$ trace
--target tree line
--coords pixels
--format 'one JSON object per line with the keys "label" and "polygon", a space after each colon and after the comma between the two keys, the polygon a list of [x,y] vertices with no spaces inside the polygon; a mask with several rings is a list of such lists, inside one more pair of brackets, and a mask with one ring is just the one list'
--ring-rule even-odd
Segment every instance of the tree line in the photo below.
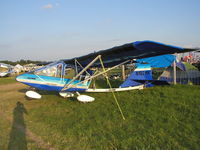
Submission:
{"label": "tree line", "polygon": [[44,61],[40,61],[26,60],[22,59],[18,61],[12,61],[6,60],[0,61],[0,63],[2,63],[9,64],[14,66],[18,64],[22,65],[31,64],[29,63],[38,64],[44,64],[49,62]]}

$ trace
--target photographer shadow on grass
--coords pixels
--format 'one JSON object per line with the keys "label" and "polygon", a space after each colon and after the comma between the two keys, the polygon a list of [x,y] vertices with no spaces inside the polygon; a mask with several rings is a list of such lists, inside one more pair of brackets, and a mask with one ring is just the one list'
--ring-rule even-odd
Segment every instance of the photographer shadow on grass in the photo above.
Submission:
{"label": "photographer shadow on grass", "polygon": [[24,120],[24,114],[27,114],[27,111],[23,104],[24,103],[22,103],[18,101],[16,104],[16,106],[13,111],[13,118],[12,129],[11,129],[9,141],[7,150],[27,150],[27,146],[26,133],[26,126]]}

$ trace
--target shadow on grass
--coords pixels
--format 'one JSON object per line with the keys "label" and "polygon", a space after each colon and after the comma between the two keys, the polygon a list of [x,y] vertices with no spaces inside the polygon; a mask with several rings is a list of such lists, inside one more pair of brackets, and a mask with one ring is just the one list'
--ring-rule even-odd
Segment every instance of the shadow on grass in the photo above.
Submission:
{"label": "shadow on grass", "polygon": [[9,141],[7,150],[27,150],[27,146],[26,133],[26,126],[24,122],[24,113],[27,114],[27,111],[22,102],[17,102],[16,106],[13,111],[13,118],[12,129],[11,129]]}
{"label": "shadow on grass", "polygon": [[31,88],[27,89],[29,88],[25,88],[23,89],[19,89],[18,92],[26,94],[25,93],[28,91],[34,91],[42,95],[58,95],[58,92],[54,91],[50,91],[40,90]]}
{"label": "shadow on grass", "polygon": [[77,101],[78,102],[76,97],[70,97],[66,100],[73,101]]}
{"label": "shadow on grass", "polygon": [[20,89],[17,91],[21,93],[25,93],[29,90],[26,88],[22,89]]}

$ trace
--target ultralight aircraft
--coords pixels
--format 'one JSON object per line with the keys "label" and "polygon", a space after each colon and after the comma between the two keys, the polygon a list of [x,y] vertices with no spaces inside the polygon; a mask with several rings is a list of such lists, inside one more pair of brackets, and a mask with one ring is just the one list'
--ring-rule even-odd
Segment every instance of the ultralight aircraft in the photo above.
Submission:
{"label": "ultralight aircraft", "polygon": [[[16,80],[22,83],[40,90],[55,91],[59,92],[60,95],[64,97],[69,97],[73,96],[76,92],[79,96],[76,98],[81,101],[93,101],[94,98],[84,95],[79,95],[79,92],[107,92],[124,91],[136,89],[143,89],[144,85],[139,82],[140,84],[136,85],[131,83],[134,81],[129,76],[119,88],[112,88],[110,84],[106,73],[118,67],[126,64],[130,64],[137,63],[137,61],[146,58],[153,58],[157,56],[166,56],[166,60],[170,57],[167,57],[170,54],[181,53],[199,50],[192,48],[184,48],[173,46],[151,41],[135,41],[137,42],[130,43],[120,46],[115,47],[105,50],[103,50],[79,57],[77,57],[70,59],[66,59],[51,63],[39,69],[17,76]],[[110,89],[103,89],[89,88],[92,80],[101,75],[107,76],[107,81],[110,86]],[[139,75],[148,76],[149,69],[145,68],[141,69],[141,68],[134,71]],[[27,91],[26,95],[33,98],[40,98],[42,96],[32,91]],[[73,77],[72,78],[68,77],[70,73]],[[147,79],[144,78],[140,80]],[[152,80],[151,78],[147,80]],[[162,62],[162,59],[159,60]]]}

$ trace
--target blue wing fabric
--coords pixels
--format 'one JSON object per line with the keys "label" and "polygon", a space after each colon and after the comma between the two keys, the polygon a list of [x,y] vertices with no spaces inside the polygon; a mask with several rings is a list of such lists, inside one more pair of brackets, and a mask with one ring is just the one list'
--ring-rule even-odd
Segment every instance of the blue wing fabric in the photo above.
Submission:
{"label": "blue wing fabric", "polygon": [[[179,47],[163,44],[158,42],[148,41],[135,41],[137,42],[130,43],[120,46],[115,47],[105,50],[103,50],[86,55],[70,59],[66,59],[63,61],[67,64],[74,64],[75,59],[76,60],[79,61],[82,65],[84,67],[88,65],[93,59],[99,55],[103,56],[102,57],[103,62],[106,67],[111,67],[116,65],[127,60],[139,59],[144,58],[151,57],[168,54],[181,53],[185,52],[199,50],[197,49],[187,49]],[[101,67],[101,66],[100,62],[95,62],[92,67]]]}

